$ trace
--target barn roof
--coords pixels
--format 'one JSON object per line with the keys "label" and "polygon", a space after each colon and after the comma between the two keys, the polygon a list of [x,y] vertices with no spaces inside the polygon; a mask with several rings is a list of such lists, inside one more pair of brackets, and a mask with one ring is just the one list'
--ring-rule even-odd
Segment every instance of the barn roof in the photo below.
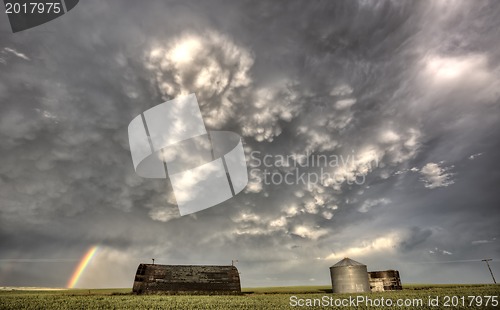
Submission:
{"label": "barn roof", "polygon": [[354,266],[365,266],[365,265],[361,263],[346,257],[332,266],[331,267],[337,267]]}

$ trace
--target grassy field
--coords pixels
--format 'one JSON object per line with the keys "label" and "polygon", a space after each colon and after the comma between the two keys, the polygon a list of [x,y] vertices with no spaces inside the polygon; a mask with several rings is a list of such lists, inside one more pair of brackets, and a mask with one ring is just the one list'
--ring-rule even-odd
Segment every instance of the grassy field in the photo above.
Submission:
{"label": "grassy field", "polygon": [[[0,291],[0,309],[285,309],[302,308],[298,305],[303,304],[305,308],[312,309],[328,308],[333,309],[500,309],[500,304],[496,306],[494,301],[500,298],[500,285],[428,285],[405,285],[403,291],[392,292],[361,294],[331,294],[331,286],[277,287],[243,289],[243,294],[239,296],[172,296],[158,295],[140,296],[131,294],[131,289],[82,289],[55,291],[23,291],[15,290]],[[358,298],[365,298],[356,305],[350,304],[340,305]],[[429,305],[429,297],[434,300],[438,297],[438,304],[434,306]],[[398,300],[413,304],[406,306],[396,306]],[[489,300],[486,306],[487,296],[498,296]],[[393,306],[388,306],[388,300],[392,302]],[[472,298],[468,296],[482,296]],[[317,306],[307,306],[311,304]]]}

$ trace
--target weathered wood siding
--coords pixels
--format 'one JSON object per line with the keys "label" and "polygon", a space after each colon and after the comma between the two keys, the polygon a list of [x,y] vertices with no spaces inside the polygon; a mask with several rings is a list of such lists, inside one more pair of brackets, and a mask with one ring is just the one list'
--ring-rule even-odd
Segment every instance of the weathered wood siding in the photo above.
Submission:
{"label": "weathered wood siding", "polygon": [[140,264],[137,270],[133,287],[133,292],[139,294],[154,294],[158,293],[169,294],[189,293],[192,294],[237,294],[241,293],[239,273],[236,267],[232,266],[207,266],[185,265],[166,265]]}
{"label": "weathered wood siding", "polygon": [[371,287],[372,291],[380,291],[380,281],[382,281],[382,285],[383,291],[402,290],[402,286],[399,273],[397,270],[388,270],[384,271],[376,271],[368,272]]}

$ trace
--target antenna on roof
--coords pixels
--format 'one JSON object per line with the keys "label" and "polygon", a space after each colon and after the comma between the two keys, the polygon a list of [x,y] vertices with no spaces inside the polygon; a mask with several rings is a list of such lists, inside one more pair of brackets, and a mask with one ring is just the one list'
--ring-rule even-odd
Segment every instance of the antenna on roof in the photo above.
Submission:
{"label": "antenna on roof", "polygon": [[153,257],[152,259],[152,263],[154,266],[155,262],[155,259]]}

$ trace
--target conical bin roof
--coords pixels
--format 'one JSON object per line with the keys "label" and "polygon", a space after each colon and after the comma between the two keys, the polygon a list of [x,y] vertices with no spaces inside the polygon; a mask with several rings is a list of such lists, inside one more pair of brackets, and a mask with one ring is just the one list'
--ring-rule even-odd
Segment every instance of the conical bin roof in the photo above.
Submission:
{"label": "conical bin roof", "polygon": [[339,267],[354,266],[367,266],[361,263],[346,257],[329,268]]}

